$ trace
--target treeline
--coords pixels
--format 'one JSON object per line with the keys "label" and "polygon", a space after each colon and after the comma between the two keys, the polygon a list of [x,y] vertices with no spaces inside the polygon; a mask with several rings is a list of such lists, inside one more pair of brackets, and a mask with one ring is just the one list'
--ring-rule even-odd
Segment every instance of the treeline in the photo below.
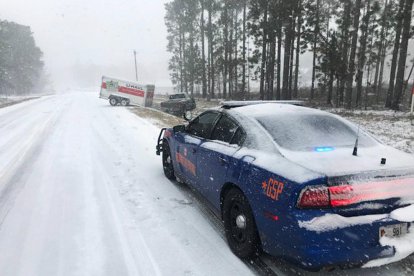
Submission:
{"label": "treeline", "polygon": [[30,27],[29,27],[6,21],[0,21],[0,96],[17,95],[24,95],[30,93],[36,85],[38,85],[43,73],[42,51],[36,46]]}
{"label": "treeline", "polygon": [[[200,94],[205,98],[245,99],[252,98],[250,84],[251,80],[260,87],[258,97],[265,100],[278,99],[287,100],[307,97],[310,101],[322,101],[329,105],[350,108],[382,104],[389,108],[399,109],[407,88],[409,75],[413,72],[408,67],[408,42],[413,33],[411,22],[414,0],[217,0],[174,0],[166,4],[166,14],[165,21],[168,32],[168,50],[172,55],[169,65],[172,80],[179,90],[193,94],[201,88]],[[307,62],[306,69],[312,70],[308,74],[310,78],[306,85],[300,85],[300,80],[304,73],[305,66],[301,65],[301,59],[307,51],[312,57],[312,62]]]}

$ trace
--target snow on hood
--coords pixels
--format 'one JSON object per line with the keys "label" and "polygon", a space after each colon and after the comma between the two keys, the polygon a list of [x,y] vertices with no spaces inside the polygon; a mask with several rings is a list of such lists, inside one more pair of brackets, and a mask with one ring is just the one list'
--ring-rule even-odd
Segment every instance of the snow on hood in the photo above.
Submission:
{"label": "snow on hood", "polygon": [[[376,146],[359,148],[357,157],[352,155],[353,147],[347,148],[334,148],[333,150],[324,152],[312,151],[303,152],[286,150],[281,148],[280,151],[286,158],[295,163],[311,170],[325,175],[329,177],[336,176],[354,174],[369,171],[376,171],[400,169],[414,169],[414,156],[384,145],[379,144]],[[386,164],[381,166],[381,159],[386,157]]]}

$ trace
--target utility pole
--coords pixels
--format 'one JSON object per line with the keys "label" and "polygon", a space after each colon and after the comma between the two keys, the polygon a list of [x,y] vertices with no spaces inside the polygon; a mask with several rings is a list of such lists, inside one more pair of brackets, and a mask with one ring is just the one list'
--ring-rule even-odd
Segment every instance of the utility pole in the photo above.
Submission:
{"label": "utility pole", "polygon": [[133,51],[134,55],[135,65],[135,69],[136,81],[138,81],[138,77],[137,66],[136,54],[136,50]]}

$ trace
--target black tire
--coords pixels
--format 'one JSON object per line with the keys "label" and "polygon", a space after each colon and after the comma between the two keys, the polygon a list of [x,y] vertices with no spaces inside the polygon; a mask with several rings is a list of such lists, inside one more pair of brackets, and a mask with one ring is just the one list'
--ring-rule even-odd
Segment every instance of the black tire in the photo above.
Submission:
{"label": "black tire", "polygon": [[112,98],[109,99],[109,101],[110,105],[115,106],[119,103],[118,102],[117,99],[112,97]]}
{"label": "black tire", "polygon": [[163,149],[162,154],[162,160],[164,173],[167,178],[171,180],[175,180],[176,177],[175,176],[174,169],[172,161],[171,152],[168,142],[165,139],[162,144]]}
{"label": "black tire", "polygon": [[257,229],[252,210],[246,198],[240,190],[233,187],[225,196],[223,204],[223,218],[226,236],[230,248],[236,256],[242,259],[250,259],[258,256],[260,252],[260,240]]}
{"label": "black tire", "polygon": [[128,104],[128,100],[126,99],[122,99],[120,103],[122,107],[123,106],[127,106]]}

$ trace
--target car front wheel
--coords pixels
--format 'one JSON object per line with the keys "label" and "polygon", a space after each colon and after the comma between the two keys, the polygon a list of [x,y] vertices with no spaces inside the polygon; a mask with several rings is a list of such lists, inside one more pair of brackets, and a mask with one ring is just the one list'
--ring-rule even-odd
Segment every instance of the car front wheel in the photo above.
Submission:
{"label": "car front wheel", "polygon": [[171,180],[173,180],[175,179],[175,175],[172,161],[171,152],[168,142],[164,140],[162,145],[163,149],[162,154],[162,160],[164,173],[167,178]]}
{"label": "car front wheel", "polygon": [[239,258],[246,259],[257,257],[260,251],[260,242],[252,210],[246,198],[239,189],[233,188],[225,196],[223,204],[223,217],[226,236],[231,249]]}

